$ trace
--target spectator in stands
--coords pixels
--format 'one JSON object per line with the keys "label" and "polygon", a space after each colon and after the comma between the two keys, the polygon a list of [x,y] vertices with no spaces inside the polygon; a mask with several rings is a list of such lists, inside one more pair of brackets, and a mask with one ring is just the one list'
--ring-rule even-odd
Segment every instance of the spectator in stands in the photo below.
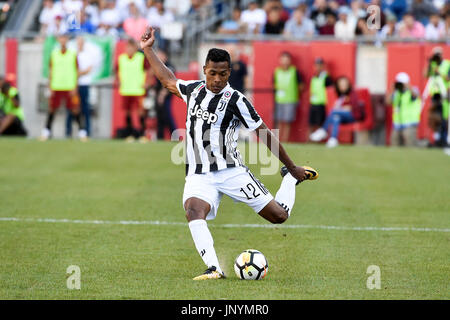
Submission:
{"label": "spectator in stands", "polygon": [[330,114],[327,117],[323,126],[310,135],[310,140],[316,142],[321,141],[328,137],[328,131],[331,126],[331,134],[327,142],[327,147],[331,148],[338,146],[338,140],[339,126],[342,124],[352,123],[361,116],[357,114],[358,108],[358,99],[355,92],[353,91],[350,79],[344,76],[337,78],[335,84],[335,88],[337,99]]}
{"label": "spectator in stands", "polygon": [[363,18],[365,18],[367,14],[365,10],[362,7],[362,1],[360,0],[352,0],[350,4],[351,11],[348,15],[348,20],[356,26],[358,19]]}
{"label": "spectator in stands", "polygon": [[117,8],[120,14],[120,18],[121,22],[122,22],[131,17],[133,14],[131,10],[130,4],[133,3],[137,8],[141,16],[145,16],[146,12],[146,5],[145,0],[115,0],[116,4],[116,8]]}
{"label": "spectator in stands", "polygon": [[423,25],[419,22],[415,20],[414,16],[409,12],[408,12],[406,13],[405,13],[401,22],[399,23],[398,30],[399,37],[404,38],[411,38],[420,39],[424,38],[425,34],[425,29]]}
{"label": "spectator in stands", "polygon": [[[157,121],[157,140],[163,140],[164,138],[165,129],[167,128],[171,135],[176,129],[175,122],[172,115],[171,107],[172,95],[167,88],[166,89],[157,78],[154,88],[155,92],[155,105]],[[175,69],[173,65],[169,62],[168,58],[168,54],[164,51],[158,50],[157,54],[159,58],[171,71],[175,73]]]}
{"label": "spectator in stands", "polygon": [[355,30],[355,35],[358,36],[372,36],[376,35],[377,30],[375,29],[369,29],[368,25],[367,27],[367,22],[366,18],[359,18],[357,21],[356,27]]}
{"label": "spectator in stands", "polygon": [[386,23],[382,28],[380,32],[380,37],[384,39],[396,36],[397,32],[397,19],[395,15],[393,14],[388,14],[386,17]]}
{"label": "spectator in stands", "polygon": [[116,7],[115,0],[105,0],[100,7],[100,24],[97,30],[97,35],[102,36],[108,35],[117,38],[119,35],[117,28],[120,26],[121,20],[120,13]]}
{"label": "spectator in stands", "polygon": [[281,2],[284,8],[285,8],[291,15],[294,11],[300,4],[304,3],[304,0],[281,0]]}
{"label": "spectator in stands", "polygon": [[72,117],[76,120],[79,128],[79,139],[84,140],[88,137],[81,120],[79,104],[79,99],[77,91],[78,68],[77,57],[77,53],[73,50],[68,48],[69,35],[63,34],[58,37],[59,46],[52,51],[50,60],[49,83],[51,94],[46,125],[41,134],[40,141],[46,141],[51,137],[51,133],[54,116],[58,108],[64,103],[68,111],[72,113]]}
{"label": "spectator in stands", "polygon": [[[143,99],[149,84],[149,78],[148,74],[150,67],[143,53],[138,51],[138,45],[133,39],[129,39],[126,46],[126,52],[120,55],[118,59],[118,63],[115,68],[119,87],[119,93],[122,99],[122,106],[125,111],[125,115],[126,125],[125,134],[127,141],[132,142],[138,136],[141,142],[146,142],[145,133],[146,126],[145,125],[146,115],[143,106]],[[140,120],[141,130],[139,131],[135,130],[132,123],[132,115],[133,111],[137,112]]]}
{"label": "spectator in stands", "polygon": [[189,14],[193,14],[196,13],[200,15],[202,14],[202,9],[204,6],[204,1],[202,0],[191,0],[191,4],[190,8],[188,12]]}
{"label": "spectator in stands", "polygon": [[334,12],[329,6],[326,0],[315,0],[314,3],[311,13],[310,17],[313,22],[314,22],[317,29],[321,28],[329,23],[328,15],[330,14],[334,14]]}
{"label": "spectator in stands", "polygon": [[[364,17],[368,14],[374,15],[373,14],[373,12],[366,12],[370,5],[371,6],[377,6],[378,8],[382,8],[382,5],[383,1],[381,0],[370,0],[370,2],[367,7],[365,12],[364,10],[361,16]],[[386,23],[386,14],[381,10],[378,12],[379,14],[380,30]],[[393,13],[387,12],[388,14],[392,14]]]}
{"label": "spectator in stands", "polygon": [[245,94],[245,92],[248,88],[248,72],[246,63],[241,59],[240,54],[236,47],[232,46],[228,48],[231,59],[231,73],[229,78],[229,82],[230,86],[236,90],[240,91],[241,93]]}
{"label": "spectator in stands", "polygon": [[67,15],[78,13],[81,9],[83,5],[82,1],[78,0],[61,0],[55,3],[56,7],[60,7],[64,14],[64,16],[69,16]]}
{"label": "spectator in stands", "polygon": [[287,21],[285,26],[284,33],[285,35],[293,37],[305,37],[314,35],[315,29],[313,21],[307,18],[303,10],[299,8],[293,12],[292,18]]}
{"label": "spectator in stands", "polygon": [[244,25],[243,24],[240,19],[241,15],[241,11],[239,7],[235,7],[233,10],[231,19],[223,21],[222,25],[218,28],[218,33],[223,34],[237,34],[242,33],[245,29]]}
{"label": "spectator in stands", "polygon": [[406,146],[412,146],[416,145],[417,127],[420,119],[421,101],[418,95],[418,90],[413,90],[410,86],[410,79],[408,74],[404,72],[400,72],[395,76],[395,81],[386,95],[386,105],[392,105],[393,111],[393,129],[391,135],[391,146],[398,146],[402,145]]}
{"label": "spectator in stands", "polygon": [[432,13],[429,19],[429,23],[426,25],[425,30],[425,38],[428,40],[437,40],[445,38],[445,23],[437,12],[433,12],[435,13]]}
{"label": "spectator in stands", "polygon": [[167,23],[173,22],[175,19],[173,13],[170,11],[165,9],[162,0],[154,0],[153,3],[155,5],[148,10],[147,15],[147,19],[149,26],[150,26],[157,30],[160,30],[163,25]]}
{"label": "spectator in stands", "polygon": [[256,34],[261,32],[262,29],[266,22],[266,12],[262,9],[261,9],[256,1],[251,1],[248,6],[248,9],[243,11],[241,15],[241,21],[245,26],[248,33]]}
{"label": "spectator in stands", "polygon": [[41,35],[48,35],[50,31],[48,31],[52,29],[54,30],[55,19],[58,13],[56,11],[53,0],[44,0],[43,3],[43,9],[40,14],[39,19],[40,27],[40,31]]}
{"label": "spectator in stands", "polygon": [[407,0],[390,0],[386,1],[382,1],[382,11],[385,12],[389,12],[394,14],[399,20],[402,19],[408,8]]}
{"label": "spectator in stands", "polygon": [[341,39],[346,40],[353,39],[355,35],[355,30],[356,26],[353,22],[349,20],[349,16],[350,10],[347,6],[343,6],[339,8],[339,20],[336,22],[334,31],[335,37]]}
{"label": "spectator in stands", "polygon": [[322,126],[325,120],[326,115],[327,93],[327,87],[331,86],[334,83],[326,70],[325,61],[319,57],[315,59],[314,68],[314,74],[311,80],[310,85],[310,110],[309,117],[310,131],[312,132],[316,130]]}
{"label": "spectator in stands", "polygon": [[148,21],[141,14],[140,10],[134,2],[130,2],[129,7],[130,16],[124,21],[123,26],[125,33],[136,41],[140,41],[142,35],[146,32],[148,25]]}
{"label": "spectator in stands", "polygon": [[330,12],[326,14],[326,24],[318,28],[318,31],[320,35],[334,35],[334,31],[337,18],[336,19],[336,15],[334,12]]}
{"label": "spectator in stands", "polygon": [[86,14],[85,10],[81,10],[79,13],[79,24],[77,25],[75,24],[69,31],[69,32],[74,33],[87,33],[91,34],[95,33],[96,29],[96,28],[91,22],[88,18],[87,14]]}
{"label": "spectator in stands", "polygon": [[99,9],[96,1],[83,0],[83,5],[82,9],[85,13],[87,17],[87,21],[88,19],[96,29],[97,28],[99,24]]}
{"label": "spectator in stands", "polygon": [[273,9],[268,13],[267,17],[267,21],[264,27],[263,32],[265,34],[282,34],[284,29],[285,24],[281,19],[281,10],[277,9]]}
{"label": "spectator in stands", "polygon": [[271,10],[276,9],[282,11],[284,9],[282,4],[280,0],[267,0],[264,5],[263,8],[266,12],[267,16]]}
{"label": "spectator in stands", "polygon": [[153,7],[148,10],[147,15],[147,20],[148,24],[156,30],[156,35],[158,46],[163,50],[167,50],[169,44],[167,40],[161,37],[161,29],[165,24],[173,22],[175,19],[171,11],[165,9],[162,0],[156,0],[152,2],[154,3]]}
{"label": "spectator in stands", "polygon": [[279,61],[279,66],[275,69],[273,77],[273,85],[275,92],[275,101],[274,124],[275,128],[280,130],[280,141],[284,142],[288,141],[290,134],[291,124],[295,121],[297,108],[300,100],[300,97],[304,87],[302,78],[297,69],[292,63],[292,58],[291,54],[287,52],[283,52],[280,56]]}
{"label": "spectator in stands", "polygon": [[0,76],[0,136],[26,136],[27,134],[23,124],[24,120],[24,112],[20,105],[20,100],[18,90],[12,86],[10,81],[5,81],[8,80]]}
{"label": "spectator in stands", "polygon": [[280,17],[281,21],[285,23],[289,18],[290,14],[283,6],[280,0],[268,0],[265,4],[263,8],[265,10],[267,17],[271,11],[275,9],[275,10],[279,10],[280,14]]}
{"label": "spectator in stands", "polygon": [[155,7],[155,0],[147,0],[145,4],[145,11],[148,15],[149,11],[150,10]]}
{"label": "spectator in stands", "polygon": [[55,16],[54,23],[50,24],[47,29],[47,35],[58,35],[65,34],[68,30],[67,25],[64,20],[64,17],[60,14],[59,14]]}
{"label": "spectator in stands", "polygon": [[190,0],[164,0],[164,5],[165,9],[171,11],[176,17],[180,16],[183,16],[187,14],[189,10],[191,5]]}
{"label": "spectator in stands", "polygon": [[413,0],[411,7],[411,12],[415,19],[424,25],[428,24],[429,19],[430,15],[435,14],[433,13],[438,13],[436,9],[433,5],[433,4],[427,1],[421,0]]}

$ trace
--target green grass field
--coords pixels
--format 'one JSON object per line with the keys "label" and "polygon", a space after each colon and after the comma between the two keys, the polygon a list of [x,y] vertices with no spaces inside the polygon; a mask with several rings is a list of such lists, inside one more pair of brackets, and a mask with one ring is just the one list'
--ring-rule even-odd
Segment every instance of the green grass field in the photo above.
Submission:
{"label": "green grass field", "polygon": [[[170,162],[171,143],[134,144],[112,141],[94,141],[84,144],[77,141],[52,141],[43,144],[30,140],[0,139],[0,299],[450,299],[450,158],[440,150],[345,147],[329,150],[322,146],[288,145],[286,150],[302,164],[313,166],[320,172],[319,180],[298,186],[296,204],[290,219],[283,225],[271,228],[229,225],[257,224],[270,225],[243,204],[236,204],[227,197],[222,201],[217,219],[209,223],[219,258],[228,276],[227,280],[195,282],[190,279],[204,271],[205,267],[194,247],[181,204],[184,181],[184,166],[176,166]],[[269,274],[263,281],[240,281],[233,272],[233,260],[240,252],[249,248],[259,249],[269,260]],[[81,290],[69,290],[66,286],[66,269],[71,264],[81,268]],[[368,265],[379,265],[381,272],[381,289],[368,290],[366,286]],[[259,166],[251,166],[252,170],[274,195],[281,181],[280,175],[261,176]],[[118,221],[162,221],[170,224],[117,224]],[[94,220],[113,223],[85,223]],[[46,222],[38,219],[57,219]],[[356,227],[375,227],[370,230]]]}

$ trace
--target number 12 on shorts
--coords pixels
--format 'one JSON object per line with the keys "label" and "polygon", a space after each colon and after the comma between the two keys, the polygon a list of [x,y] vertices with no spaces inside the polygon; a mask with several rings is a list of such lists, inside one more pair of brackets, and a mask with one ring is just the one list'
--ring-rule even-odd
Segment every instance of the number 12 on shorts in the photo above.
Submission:
{"label": "number 12 on shorts", "polygon": [[[247,184],[246,188],[241,188],[240,191],[245,194],[246,198],[249,200],[259,197],[257,196],[260,196],[260,192],[257,191],[255,186],[251,183],[250,183],[248,184]],[[246,191],[247,189],[247,193]],[[253,198],[252,197],[253,195]]]}

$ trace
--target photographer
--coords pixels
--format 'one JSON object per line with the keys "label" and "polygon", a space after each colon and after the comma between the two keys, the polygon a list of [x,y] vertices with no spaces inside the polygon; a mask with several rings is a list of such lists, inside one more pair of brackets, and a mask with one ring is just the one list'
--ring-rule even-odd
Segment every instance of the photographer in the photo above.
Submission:
{"label": "photographer", "polygon": [[24,118],[24,114],[23,110],[20,105],[19,95],[17,89],[13,87],[10,83],[6,81],[2,78],[0,82],[0,136],[26,136],[26,131],[23,125]]}
{"label": "photographer", "polygon": [[415,146],[417,139],[417,126],[420,120],[421,104],[421,100],[418,96],[418,93],[411,89],[409,75],[403,72],[401,72],[396,75],[395,82],[387,94],[385,99],[387,105],[392,105],[393,109],[393,128],[391,136],[391,146],[398,146],[403,145],[406,146]]}
{"label": "photographer", "polygon": [[449,60],[444,60],[442,56],[442,48],[438,47],[433,49],[426,72],[426,76],[428,79],[426,86],[423,93],[423,100],[427,99],[429,95],[431,99],[431,106],[428,118],[428,124],[434,133],[434,146],[442,147],[446,145],[446,141],[448,129],[448,125],[447,121],[449,113],[449,98],[450,62]]}

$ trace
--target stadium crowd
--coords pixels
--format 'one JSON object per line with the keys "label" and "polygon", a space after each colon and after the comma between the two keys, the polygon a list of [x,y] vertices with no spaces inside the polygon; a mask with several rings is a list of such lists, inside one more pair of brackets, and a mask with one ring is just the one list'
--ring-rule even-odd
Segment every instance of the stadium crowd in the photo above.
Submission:
{"label": "stadium crowd", "polygon": [[[323,35],[334,36],[340,39],[352,39],[356,36],[379,36],[383,38],[391,37],[425,39],[434,40],[443,39],[450,36],[450,3],[440,0],[396,0],[386,1],[372,0],[368,1],[358,0],[349,1],[345,0],[316,0],[312,1],[304,0],[267,0],[262,7],[257,1],[252,1],[245,10],[241,11],[239,7],[235,8],[231,19],[224,22],[217,32],[225,34],[243,34],[247,33],[256,34],[264,34],[287,35],[293,37],[305,37],[315,35]],[[367,9],[372,5],[380,6],[380,29],[368,28],[366,21],[373,12]]]}
{"label": "stadium crowd", "polygon": [[[198,0],[92,0],[44,0],[43,4],[43,8],[39,17],[40,26],[40,30],[43,35],[53,35],[68,32],[81,32],[100,35],[109,35],[118,37],[122,32],[131,37],[137,40],[148,25],[159,30],[163,24],[173,22],[175,19],[199,10],[212,1]],[[72,29],[67,23],[62,23],[74,14],[80,14],[73,17],[80,20],[74,20],[74,25]]]}
{"label": "stadium crowd", "polygon": [[[450,2],[443,0],[392,0],[386,1],[372,0],[267,0],[265,1],[250,1],[247,8],[241,11],[241,1],[228,2],[234,4],[233,14],[218,29],[218,33],[227,34],[264,34],[287,35],[293,37],[305,37],[315,35],[327,35],[342,39],[349,39],[363,35],[371,36],[425,39],[436,40],[450,36]],[[48,35],[74,31],[80,31],[93,34],[118,36],[122,32],[136,40],[148,25],[158,29],[163,25],[188,14],[201,11],[207,5],[217,5],[216,10],[221,10],[217,0],[65,0],[45,0],[39,19],[42,34]],[[366,21],[371,12],[368,8],[372,5],[380,6],[380,25],[378,29],[368,28]],[[79,24],[71,30],[64,20],[75,12],[79,12]]]}

